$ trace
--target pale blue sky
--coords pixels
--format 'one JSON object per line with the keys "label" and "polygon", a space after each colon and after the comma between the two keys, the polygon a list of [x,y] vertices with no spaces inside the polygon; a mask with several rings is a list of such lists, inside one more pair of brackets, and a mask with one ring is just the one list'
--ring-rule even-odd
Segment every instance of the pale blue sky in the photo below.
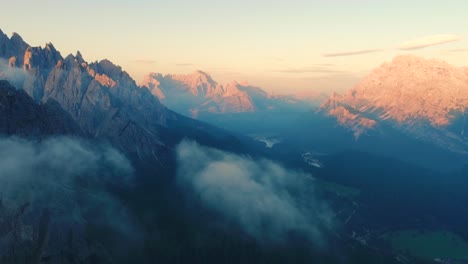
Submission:
{"label": "pale blue sky", "polygon": [[[51,41],[65,56],[79,49],[88,62],[107,58],[120,65],[139,81],[147,72],[176,73],[189,73],[197,69],[205,70],[222,83],[235,79],[241,81],[245,80],[274,92],[287,93],[336,90],[341,91],[350,87],[371,69],[399,54],[411,53],[429,58],[439,58],[459,66],[468,66],[468,0],[429,1],[332,0],[323,1],[309,0],[270,1],[262,0],[239,0],[235,1],[209,0],[192,1],[186,0],[164,0],[160,1],[138,0],[128,1],[94,0],[71,1],[63,0],[24,1],[16,0],[1,5],[0,28],[6,33],[18,32],[30,45],[42,45]],[[410,51],[398,50],[399,43],[435,34],[451,34],[459,36],[461,40]],[[376,49],[381,51],[351,56],[326,57],[322,54],[351,52]]]}

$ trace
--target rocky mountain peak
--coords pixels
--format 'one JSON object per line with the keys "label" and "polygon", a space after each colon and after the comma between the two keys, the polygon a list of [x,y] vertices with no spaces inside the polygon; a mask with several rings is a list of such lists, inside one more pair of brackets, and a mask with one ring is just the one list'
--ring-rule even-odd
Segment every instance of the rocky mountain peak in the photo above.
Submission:
{"label": "rocky mountain peak", "polygon": [[293,109],[308,109],[308,104],[304,102],[302,103],[297,100],[294,102],[289,98],[278,96],[272,96],[259,87],[252,86],[245,82],[241,82],[233,81],[227,84],[222,85],[217,82],[207,73],[203,71],[197,71],[191,74],[165,75],[155,73],[151,73],[145,77],[141,85],[148,88],[154,96],[158,97],[161,101],[169,107],[181,113],[187,114],[193,117],[199,117],[204,113],[235,113],[261,111],[280,111],[286,109],[294,111]]}
{"label": "rocky mountain peak", "polygon": [[81,64],[85,63],[85,61],[80,51],[77,51],[75,56],[74,56],[78,63],[78,64],[83,65]]}
{"label": "rocky mountain peak", "polygon": [[23,40],[17,33],[13,33],[12,37],[10,38],[5,34],[1,31],[0,32],[0,57],[2,57],[8,60],[9,59],[13,57],[16,57],[16,65],[14,66],[22,66],[24,53],[26,49],[26,48],[30,46],[25,42]]}
{"label": "rocky mountain peak", "polygon": [[145,76],[143,80],[141,85],[149,89],[151,93],[155,96],[160,100],[164,100],[165,99],[165,95],[164,94],[159,87],[161,84],[159,80],[163,78],[163,75],[158,73],[150,73],[149,75]]}
{"label": "rocky mountain peak", "polygon": [[[334,94],[320,108],[330,115],[335,116],[340,124],[351,129],[359,135],[383,122],[388,122],[398,127],[406,127],[405,131],[429,131],[421,126],[432,127],[440,134],[450,135],[451,138],[457,138],[464,131],[465,127],[460,127],[458,132],[452,131],[451,125],[464,114],[468,106],[468,75],[466,69],[453,66],[441,60],[427,59],[410,55],[403,55],[394,58],[391,62],[385,63],[375,69],[355,86],[342,96]],[[364,123],[354,121],[362,118],[368,118]],[[418,136],[424,138],[429,132]],[[442,140],[438,140],[442,142],[448,143]]]}
{"label": "rocky mountain peak", "polygon": [[10,39],[13,44],[19,47],[23,47],[28,46],[28,45],[19,34],[15,33],[13,33],[11,38]]}
{"label": "rocky mountain peak", "polygon": [[[17,41],[12,41],[7,37],[0,34],[0,58],[8,61],[10,66],[15,67],[4,74],[12,72],[23,78],[18,78],[17,86],[22,98],[29,104],[37,105],[37,109],[31,109],[31,113],[45,111],[48,116],[55,116],[53,113],[62,111],[69,115],[70,119],[75,121],[83,133],[90,136],[103,138],[128,153],[137,153],[141,157],[146,157],[152,155],[162,146],[157,131],[160,127],[165,125],[170,113],[147,89],[140,89],[132,78],[120,67],[107,60],[89,64],[84,59],[81,53],[77,51],[76,56],[70,54],[64,59],[51,43],[47,43],[44,47],[31,47],[26,44],[22,47],[14,44],[21,42],[19,37],[11,37]],[[30,120],[44,121],[40,118],[28,113],[25,117],[32,122],[23,122],[41,127]],[[5,128],[16,120],[10,121],[5,114]],[[19,110],[26,107],[19,105]],[[8,101],[7,96],[1,100]],[[61,123],[57,121],[56,128]],[[64,118],[59,114],[58,119]],[[15,116],[20,117],[21,112]]]}

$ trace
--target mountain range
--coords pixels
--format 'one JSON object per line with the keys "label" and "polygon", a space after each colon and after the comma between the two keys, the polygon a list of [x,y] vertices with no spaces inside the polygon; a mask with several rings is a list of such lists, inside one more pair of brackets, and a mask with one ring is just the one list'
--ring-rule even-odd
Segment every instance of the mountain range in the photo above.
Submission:
{"label": "mountain range", "polygon": [[148,87],[152,94],[158,98],[164,104],[180,113],[196,118],[200,115],[207,114],[241,113],[256,112],[263,112],[306,111],[311,107],[311,103],[297,98],[293,96],[283,96],[270,94],[258,87],[234,81],[223,86],[217,82],[208,74],[202,71],[198,71],[187,75],[164,75],[157,73],[152,73],[143,78],[141,86]]}
{"label": "mountain range", "polygon": [[[50,42],[43,47],[32,47],[28,44],[15,32],[10,38],[0,31],[0,79],[9,80],[12,85],[20,90],[14,94],[19,93],[25,101],[35,102],[42,112],[53,107],[66,114],[62,119],[68,124],[71,120],[76,123],[79,131],[88,138],[106,141],[129,155],[138,157],[142,160],[153,159],[158,160],[158,153],[171,147],[169,142],[176,142],[175,136],[182,138],[190,135],[210,138],[211,142],[228,137],[230,133],[190,119],[178,114],[167,108],[147,88],[138,86],[128,73],[120,67],[105,59],[98,62],[87,63],[79,52],[63,57]],[[63,124],[50,122],[40,124],[48,131],[55,131],[56,127],[69,127]],[[31,115],[39,115],[40,111],[31,111]],[[24,99],[26,93],[33,99]],[[190,127],[190,129],[179,130],[180,127]]]}
{"label": "mountain range", "polygon": [[[13,146],[20,145],[21,151],[6,161],[17,160],[20,168],[28,161],[33,161],[28,172],[27,185],[44,194],[40,204],[32,195],[25,198],[33,200],[11,210],[0,196],[0,261],[5,250],[15,256],[22,250],[33,248],[35,263],[115,263],[114,258],[122,257],[128,263],[184,263],[252,262],[257,263],[310,263],[311,259],[324,263],[360,263],[371,258],[376,263],[402,263],[393,252],[387,252],[388,245],[380,245],[383,230],[420,227],[446,226],[466,233],[466,215],[458,209],[466,198],[464,174],[439,174],[423,168],[453,162],[460,167],[466,159],[467,148],[465,113],[468,103],[468,69],[451,66],[444,62],[409,56],[400,56],[376,69],[345,95],[332,94],[316,112],[311,110],[310,102],[292,97],[271,95],[258,87],[236,81],[222,86],[203,70],[187,75],[166,75],[151,73],[139,85],[120,67],[105,59],[98,62],[87,62],[80,52],[65,57],[49,42],[43,47],[32,47],[15,33],[10,38],[0,31],[0,132],[7,140],[5,156],[12,155]],[[287,227],[309,222],[309,218],[289,218],[307,209],[311,205],[313,218],[325,208],[343,225],[326,235],[332,248],[327,251],[315,247],[304,237],[286,228],[287,244],[251,238],[251,222],[259,227],[259,235],[277,231],[276,224],[269,219],[281,216]],[[113,224],[133,235],[131,240],[112,229]],[[118,177],[131,175],[134,168],[136,179],[120,182]],[[266,205],[273,208],[259,218],[255,216]],[[214,122],[227,130],[186,116]],[[297,174],[306,177],[295,184],[292,176]],[[16,175],[12,167],[5,165],[8,175]],[[45,168],[40,177],[35,177],[43,162]],[[47,182],[50,190],[40,188],[41,181]],[[435,203],[425,201],[426,197],[436,197]],[[319,194],[320,203],[313,203],[315,194]],[[54,196],[63,191],[73,196]],[[302,194],[302,188],[317,187]],[[406,263],[419,263],[419,259],[411,259]],[[52,147],[52,151],[40,150],[45,146]],[[62,148],[62,140],[69,148]],[[75,143],[76,138],[86,143]]]}

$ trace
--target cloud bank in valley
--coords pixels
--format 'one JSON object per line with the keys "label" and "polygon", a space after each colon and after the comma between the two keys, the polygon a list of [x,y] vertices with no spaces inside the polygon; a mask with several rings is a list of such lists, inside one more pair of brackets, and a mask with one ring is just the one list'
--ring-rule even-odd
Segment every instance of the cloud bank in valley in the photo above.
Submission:
{"label": "cloud bank in valley", "polygon": [[447,43],[461,40],[462,38],[461,36],[452,34],[441,34],[437,35],[433,35],[419,38],[408,41],[400,44],[398,47],[401,50],[410,50],[421,49],[427,47],[444,44]]}
{"label": "cloud bank in valley", "polygon": [[178,174],[178,179],[182,185],[194,192],[201,200],[203,204],[240,226],[245,233],[261,241],[279,242],[285,240],[290,232],[296,232],[308,238],[316,245],[324,245],[324,232],[332,227],[333,223],[332,213],[328,206],[317,198],[312,188],[313,183],[308,176],[297,172],[290,171],[271,161],[265,160],[257,160],[202,146],[194,142],[184,141],[177,146]]}
{"label": "cloud bank in valley", "polygon": [[[133,169],[129,161],[121,154],[111,147],[94,147],[87,143],[65,137],[48,139],[40,142],[35,142],[17,138],[6,138],[0,139],[0,183],[0,190],[3,199],[16,203],[26,202],[45,203],[52,206],[59,206],[63,201],[61,195],[73,191],[73,187],[81,182],[90,185],[104,184],[109,181],[118,184],[128,184],[133,174]],[[52,190],[50,194],[46,194],[48,190]]]}
{"label": "cloud bank in valley", "polygon": [[[63,137],[44,140],[39,142],[16,138],[0,138],[0,200],[0,220],[8,210],[17,210],[25,207],[21,215],[22,221],[36,229],[40,225],[41,217],[46,211],[50,215],[48,251],[53,254],[55,250],[62,250],[70,232],[73,234],[76,254],[85,254],[90,251],[85,248],[86,226],[91,223],[108,228],[117,234],[128,239],[137,239],[139,231],[124,206],[106,189],[109,185],[118,186],[128,186],[132,184],[133,174],[133,167],[125,157],[113,148],[105,146],[96,146],[88,142]],[[0,240],[4,245],[10,243],[0,236]],[[0,247],[7,250],[0,255],[8,253],[8,247]],[[25,241],[33,239],[26,236]]]}

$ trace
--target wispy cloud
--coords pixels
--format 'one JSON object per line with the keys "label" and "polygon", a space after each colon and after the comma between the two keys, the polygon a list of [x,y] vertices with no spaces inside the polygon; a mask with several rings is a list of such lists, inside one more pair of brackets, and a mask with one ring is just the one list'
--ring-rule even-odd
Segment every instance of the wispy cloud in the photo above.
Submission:
{"label": "wispy cloud", "polygon": [[296,74],[311,73],[346,73],[347,71],[332,69],[324,67],[306,67],[302,68],[292,68],[277,70],[273,72],[286,73]]}
{"label": "wispy cloud", "polygon": [[194,66],[196,64],[190,63],[178,63],[174,65],[182,67]]}
{"label": "wispy cloud", "polygon": [[365,54],[378,52],[383,50],[381,49],[366,49],[366,50],[348,51],[332,53],[326,53],[321,55],[324,57],[336,57],[345,56],[360,55]]}
{"label": "wispy cloud", "polygon": [[408,41],[400,44],[398,47],[401,50],[408,50],[421,49],[427,47],[443,44],[447,43],[461,40],[462,38],[461,36],[452,34],[441,34],[437,35],[433,35],[419,38]]}
{"label": "wispy cloud", "polygon": [[35,77],[24,70],[20,68],[15,67],[11,67],[9,66],[9,62],[4,59],[0,58],[0,79],[3,79],[8,80],[11,84],[17,88],[22,88],[25,81],[30,81],[34,80]]}
{"label": "wispy cloud", "polygon": [[464,49],[455,49],[448,50],[446,51],[454,53],[459,52],[468,52],[468,48]]}
{"label": "wispy cloud", "polygon": [[336,66],[335,64],[327,63],[317,63],[312,65],[322,67],[327,67]]}
{"label": "wispy cloud", "polygon": [[156,60],[144,59],[136,59],[138,60],[133,60],[132,63],[141,64],[148,64],[146,65],[156,64],[157,62]]}
{"label": "wispy cloud", "polygon": [[265,57],[264,59],[268,61],[283,62],[287,60],[285,58],[277,57]]}

